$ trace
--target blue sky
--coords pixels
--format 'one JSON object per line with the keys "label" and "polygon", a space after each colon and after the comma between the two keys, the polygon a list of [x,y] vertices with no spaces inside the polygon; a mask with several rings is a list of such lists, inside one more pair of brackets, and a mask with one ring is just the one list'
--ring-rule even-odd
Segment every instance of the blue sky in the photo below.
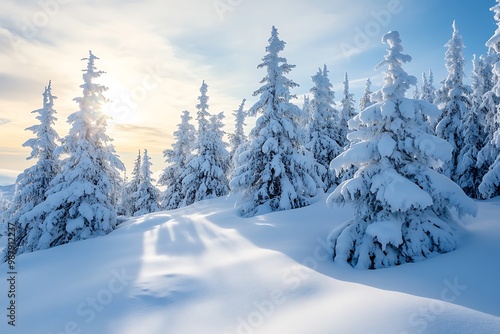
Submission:
{"label": "blue sky", "polygon": [[496,1],[394,0],[297,0],[293,1],[235,0],[129,0],[125,1],[71,0],[26,0],[22,2],[7,0],[0,3],[0,128],[0,170],[21,171],[32,163],[25,160],[30,150],[20,147],[31,135],[25,128],[36,122],[30,111],[40,107],[43,89],[48,80],[52,80],[59,120],[56,127],[62,137],[68,132],[66,117],[77,108],[72,99],[80,94],[81,71],[85,64],[79,60],[91,49],[101,59],[96,66],[107,72],[102,82],[109,86],[108,96],[113,102],[106,109],[115,119],[109,130],[118,151],[129,169],[138,149],[147,148],[152,155],[155,170],[163,169],[162,150],[169,147],[182,110],[194,111],[202,79],[209,84],[210,112],[225,111],[228,132],[232,130],[232,110],[236,109],[243,98],[248,98],[247,108],[255,99],[252,95],[265,71],[255,69],[263,56],[272,25],[276,26],[287,45],[283,54],[291,64],[298,65],[289,75],[301,86],[294,91],[300,98],[310,90],[312,76],[320,66],[327,63],[337,96],[340,96],[344,72],[348,72],[353,93],[358,101],[367,77],[371,77],[376,90],[381,85],[381,71],[372,70],[386,53],[379,39],[388,30],[400,31],[405,50],[414,60],[405,67],[408,72],[420,78],[422,72],[433,68],[437,85],[446,75],[444,64],[444,45],[451,35],[454,18],[466,45],[466,73],[470,75],[472,54],[486,53],[484,44],[496,28],[490,8]]}

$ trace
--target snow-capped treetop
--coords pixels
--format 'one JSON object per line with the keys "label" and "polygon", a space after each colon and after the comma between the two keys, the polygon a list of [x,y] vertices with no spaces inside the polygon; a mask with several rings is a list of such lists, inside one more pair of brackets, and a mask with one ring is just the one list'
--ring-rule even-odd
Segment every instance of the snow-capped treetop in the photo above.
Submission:
{"label": "snow-capped treetop", "polygon": [[445,65],[448,72],[447,78],[443,82],[443,86],[441,91],[439,94],[438,102],[442,102],[448,98],[452,98],[451,94],[455,96],[469,92],[463,83],[465,76],[464,68],[465,64],[465,58],[462,50],[465,48],[462,37],[459,33],[455,22],[454,20],[452,25],[453,29],[452,37],[444,46],[448,48],[445,53]]}
{"label": "snow-capped treetop", "polygon": [[209,98],[207,95],[208,85],[203,80],[200,90],[200,95],[198,98],[199,102],[196,106],[197,110],[198,131],[198,135],[204,135],[207,131],[209,114],[208,109],[209,108],[208,103]]}
{"label": "snow-capped treetop", "polygon": [[[32,112],[40,114],[36,117],[40,122],[40,124],[32,126],[26,129],[32,131],[37,137],[30,139],[22,145],[31,147],[32,151],[28,159],[39,158],[42,160],[50,160],[51,163],[59,163],[55,157],[55,152],[57,147],[57,143],[60,139],[53,127],[57,119],[55,116],[56,111],[54,109],[54,100],[58,98],[52,95],[51,84],[50,80],[43,94],[43,108]],[[51,171],[56,173],[58,171]]]}
{"label": "snow-capped treetop", "polygon": [[[279,39],[277,30],[273,25],[271,37],[268,39],[269,44],[266,48],[267,53],[262,59],[262,63],[256,68],[267,68],[267,75],[261,81],[264,85],[254,92],[253,96],[262,95],[258,102],[252,106],[248,112],[250,116],[255,116],[261,112],[267,113],[266,107],[269,98],[273,98],[272,104],[277,107],[282,101],[289,101],[297,96],[290,93],[289,89],[300,86],[293,81],[285,77],[295,66],[287,63],[286,58],[278,56],[278,53],[284,49],[286,43]],[[299,108],[295,108],[294,113],[299,119],[302,115]],[[275,88],[274,94],[271,94]]]}
{"label": "snow-capped treetop", "polygon": [[385,59],[376,66],[377,69],[383,66],[389,67],[384,72],[384,85],[381,91],[384,100],[395,100],[404,98],[405,92],[409,89],[411,85],[415,85],[417,81],[416,77],[407,74],[402,68],[403,64],[412,60],[411,56],[401,53],[403,49],[399,32],[395,31],[391,31],[382,37],[382,42],[388,44],[389,46],[387,55],[385,55]]}
{"label": "snow-capped treetop", "polygon": [[497,0],[497,4],[490,8],[490,10],[494,12],[494,18],[497,24],[497,28],[494,34],[485,44],[488,47],[493,49],[498,53],[500,53],[500,1],[498,0]]}

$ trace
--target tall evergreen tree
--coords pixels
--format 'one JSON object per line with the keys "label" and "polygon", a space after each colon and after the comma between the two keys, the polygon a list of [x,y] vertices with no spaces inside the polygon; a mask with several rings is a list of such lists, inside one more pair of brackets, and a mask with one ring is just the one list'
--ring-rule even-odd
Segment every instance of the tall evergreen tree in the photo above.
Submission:
{"label": "tall evergreen tree", "polygon": [[199,104],[195,107],[197,108],[198,132],[195,150],[195,156],[187,163],[186,168],[182,176],[182,194],[185,195],[181,206],[186,206],[199,201],[226,195],[228,192],[228,184],[227,175],[228,159],[227,152],[224,146],[224,151],[220,150],[220,143],[216,139],[222,132],[221,115],[217,115],[215,121],[210,119],[207,91],[208,87],[204,81],[200,89]]}
{"label": "tall evergreen tree", "polygon": [[53,127],[57,119],[55,116],[54,101],[57,97],[52,95],[51,81],[46,85],[43,95],[43,107],[32,112],[38,114],[36,118],[39,122],[39,124],[26,128],[34,133],[35,137],[30,139],[22,145],[31,148],[31,153],[28,159],[36,159],[35,164],[27,169],[17,177],[16,188],[13,200],[9,210],[6,214],[7,221],[15,224],[16,228],[16,232],[15,247],[18,254],[34,251],[33,244],[38,240],[41,222],[40,219],[30,219],[27,215],[33,208],[44,201],[51,182],[61,170],[60,162],[56,153],[57,146],[60,139],[58,135]]}
{"label": "tall evergreen tree", "polygon": [[62,141],[62,153],[67,154],[67,158],[62,161],[62,172],[55,177],[48,192],[46,201],[36,206],[30,213],[35,217],[44,217],[44,221],[41,227],[40,237],[33,249],[44,249],[74,241],[86,239],[107,234],[116,226],[116,209],[121,179],[118,171],[125,169],[111,143],[112,139],[106,134],[107,123],[109,116],[102,112],[102,105],[108,101],[103,95],[107,88],[95,82],[104,72],[96,70],[95,62],[98,58],[89,51],[89,57],[81,60],[87,60],[87,67],[83,71],[82,96],[74,99],[79,104],[79,110],[68,116],[68,122],[72,125],[68,135]]}
{"label": "tall evergreen tree", "polygon": [[285,77],[295,66],[288,64],[286,58],[279,56],[280,52],[284,50],[285,43],[279,39],[277,29],[272,26],[272,31],[263,61],[257,68],[266,68],[267,74],[261,82],[265,84],[255,92],[253,96],[260,96],[259,100],[250,108],[249,115],[254,116],[260,114],[255,126],[250,133],[250,142],[243,154],[243,164],[237,167],[230,185],[233,192],[243,192],[242,199],[237,205],[243,216],[252,216],[263,212],[285,210],[302,207],[310,204],[312,199],[317,193],[317,189],[323,186],[318,171],[319,165],[314,159],[311,153],[301,145],[301,134],[298,127],[304,115],[301,109],[290,102],[295,96],[290,93],[290,89],[298,86],[295,82]]}
{"label": "tall evergreen tree", "polygon": [[369,77],[366,81],[365,89],[363,97],[360,99],[359,104],[359,110],[361,111],[373,104],[371,101],[371,94],[373,93],[371,89],[371,84],[372,84],[370,79]]}
{"label": "tall evergreen tree", "polygon": [[447,162],[443,167],[443,173],[456,182],[462,176],[457,174],[458,157],[464,146],[463,135],[462,120],[467,119],[471,104],[468,98],[468,89],[463,82],[465,76],[464,71],[465,62],[463,52],[464,45],[461,36],[458,32],[455,22],[453,22],[453,32],[452,37],[446,44],[447,50],[445,55],[446,65],[448,72],[448,77],[443,81],[443,86],[438,93],[436,101],[439,107],[442,111],[442,117],[436,127],[436,133],[439,137],[448,141],[453,147],[452,159]]}
{"label": "tall evergreen tree", "polygon": [[309,103],[310,116],[310,120],[308,124],[308,141],[305,147],[311,152],[318,163],[325,168],[320,170],[322,178],[326,190],[335,184],[336,179],[335,176],[329,168],[329,164],[331,160],[341,153],[342,149],[339,144],[340,140],[339,130],[336,125],[339,123],[338,116],[338,111],[334,109],[335,101],[334,103],[335,93],[328,77],[328,70],[325,64],[323,70],[320,67],[316,75],[312,76],[314,86],[311,90],[312,98]]}
{"label": "tall evergreen tree", "polygon": [[484,70],[486,66],[483,56],[477,58],[474,54],[473,63],[473,69],[471,77],[472,78],[470,99],[471,103],[471,108],[469,116],[464,121],[462,127],[464,130],[464,147],[460,153],[458,161],[457,171],[460,176],[458,183],[471,198],[480,198],[478,188],[492,161],[488,163],[481,159],[481,152],[484,153],[483,148],[487,142],[487,132],[485,128],[486,116],[489,110],[483,104],[483,98],[488,91],[491,90],[491,84],[486,83],[490,80],[484,76]]}
{"label": "tall evergreen tree", "polygon": [[235,164],[235,159],[237,159],[242,150],[242,146],[247,142],[247,138],[244,132],[246,113],[244,106],[247,99],[243,99],[238,109],[233,112],[233,116],[235,117],[235,130],[233,134],[229,134],[230,154],[230,175],[234,169]]}
{"label": "tall evergreen tree", "polygon": [[484,199],[500,196],[500,104],[500,0],[497,0],[497,4],[490,9],[495,13],[495,19],[497,23],[497,28],[493,36],[487,41],[486,46],[495,51],[497,56],[491,58],[497,60],[493,68],[494,77],[496,82],[491,92],[485,93],[483,106],[488,109],[488,114],[486,120],[486,128],[488,141],[481,152],[479,159],[479,164],[492,161],[486,174],[485,174],[479,187],[479,191]]}
{"label": "tall evergreen tree", "polygon": [[177,127],[177,131],[174,132],[174,142],[171,149],[168,149],[163,152],[167,165],[160,177],[159,184],[165,186],[166,188],[161,197],[161,207],[165,210],[169,210],[179,208],[183,202],[184,196],[182,189],[182,175],[186,169],[188,163],[191,159],[193,154],[192,150],[196,140],[196,131],[194,127],[190,122],[192,118],[188,111],[183,111],[181,118],[181,122]]}
{"label": "tall evergreen tree", "polygon": [[154,180],[152,176],[151,168],[152,164],[148,155],[147,149],[144,149],[144,152],[141,165],[140,166],[140,176],[139,181],[138,188],[136,192],[131,195],[134,200],[135,211],[133,213],[134,216],[138,216],[143,215],[149,213],[160,211],[160,207],[159,203],[160,197],[160,193],[158,189],[153,185]]}
{"label": "tall evergreen tree", "polygon": [[339,123],[340,144],[342,148],[345,148],[348,144],[347,134],[350,132],[348,126],[348,121],[352,119],[356,114],[355,106],[354,95],[350,93],[349,86],[349,80],[346,72],[343,84],[343,92],[341,102],[340,118]]}
{"label": "tall evergreen tree", "polygon": [[139,149],[134,165],[131,175],[130,181],[126,182],[124,186],[123,194],[120,205],[121,209],[120,210],[127,216],[133,216],[135,212],[139,211],[141,209],[136,205],[137,201],[135,200],[134,195],[139,189],[139,186],[141,182],[141,169],[142,161],[141,152]]}
{"label": "tall evergreen tree", "polygon": [[457,246],[458,228],[447,206],[457,207],[459,214],[476,214],[476,204],[466,196],[457,185],[443,175],[435,171],[432,167],[451,156],[452,147],[446,141],[427,133],[427,129],[421,117],[422,113],[430,115],[439,113],[433,105],[425,101],[405,98],[405,92],[416,83],[416,78],[407,74],[401,66],[412,58],[404,54],[399,33],[392,30],[381,39],[390,46],[384,60],[377,67],[386,66],[384,84],[380,92],[382,101],[362,111],[350,122],[354,131],[349,137],[357,142],[330,163],[337,172],[355,165],[359,167],[354,177],[341,183],[328,198],[329,203],[354,203],[354,219],[334,230],[329,237],[333,250],[334,261],[347,264],[360,269],[372,269],[419,261],[441,253],[452,251]]}

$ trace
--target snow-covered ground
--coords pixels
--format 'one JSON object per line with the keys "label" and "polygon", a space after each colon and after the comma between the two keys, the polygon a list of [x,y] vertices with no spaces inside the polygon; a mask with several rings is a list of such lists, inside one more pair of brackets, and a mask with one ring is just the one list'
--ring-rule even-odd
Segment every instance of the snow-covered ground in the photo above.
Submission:
{"label": "snow-covered ground", "polygon": [[[327,252],[325,241],[331,229],[351,217],[353,211],[349,207],[328,209],[325,204],[326,196],[320,196],[315,204],[306,208],[241,219],[233,208],[234,198],[221,198],[197,203],[186,208],[138,217],[123,223],[117,230],[106,236],[17,257],[17,320],[15,328],[8,326],[6,316],[2,314],[0,333],[47,334],[74,333],[111,334],[194,334],[239,334],[262,333],[276,334],[385,333],[407,334],[418,333],[500,333],[500,198],[479,203],[479,216],[466,221],[467,233],[457,251],[419,263],[372,271],[360,271],[334,264]],[[6,313],[6,277],[7,267],[4,263],[0,268],[2,276],[0,287],[1,313]]]}

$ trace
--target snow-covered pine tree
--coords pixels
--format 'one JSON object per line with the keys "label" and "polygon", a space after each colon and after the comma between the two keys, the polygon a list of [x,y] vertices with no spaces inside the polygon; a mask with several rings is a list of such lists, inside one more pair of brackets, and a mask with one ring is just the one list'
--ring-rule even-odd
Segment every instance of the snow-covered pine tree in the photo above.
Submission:
{"label": "snow-covered pine tree", "polygon": [[96,70],[95,62],[98,58],[90,51],[89,57],[81,59],[87,61],[87,67],[83,71],[82,96],[74,99],[79,104],[79,110],[68,116],[68,122],[72,125],[69,133],[62,141],[62,153],[69,155],[62,162],[62,172],[55,177],[47,194],[47,199],[33,209],[30,213],[33,217],[44,216],[40,237],[32,249],[43,249],[71,242],[95,237],[107,234],[116,226],[116,209],[121,179],[118,171],[125,169],[111,143],[112,139],[106,134],[107,123],[109,116],[102,112],[102,105],[108,101],[103,95],[106,87],[95,82],[104,72]]}
{"label": "snow-covered pine tree", "polygon": [[466,118],[461,125],[463,132],[463,146],[458,156],[458,163],[456,170],[458,178],[457,183],[469,197],[479,199],[479,188],[483,175],[477,165],[477,157],[482,147],[482,139],[480,135],[480,129],[477,110],[472,108],[468,113]]}
{"label": "snow-covered pine tree", "polygon": [[27,169],[18,176],[14,196],[10,208],[5,215],[7,221],[15,224],[16,230],[16,234],[15,245],[17,254],[33,251],[33,243],[37,242],[40,235],[40,219],[31,219],[26,216],[35,206],[43,202],[46,198],[46,194],[51,182],[61,170],[60,162],[56,153],[56,149],[60,139],[57,133],[53,127],[57,118],[55,117],[54,100],[58,97],[52,96],[52,90],[50,80],[47,87],[46,85],[43,95],[43,107],[32,112],[38,114],[36,118],[40,123],[26,129],[32,131],[35,137],[28,140],[22,145],[31,148],[31,153],[28,159],[36,159],[35,164]]}
{"label": "snow-covered pine tree", "polygon": [[[224,125],[223,121],[225,117],[223,112],[218,113],[220,114],[211,115],[210,119],[208,135],[208,152],[210,152],[209,162],[211,166],[211,175],[213,187],[212,193],[215,193],[215,197],[227,195],[229,191],[229,181],[228,176],[231,165],[230,156],[227,148],[229,145],[222,139],[226,133],[223,129]],[[219,168],[225,174],[223,175],[219,175]]]}
{"label": "snow-covered pine tree", "polygon": [[452,24],[453,30],[452,38],[446,44],[447,50],[445,54],[446,66],[448,73],[447,78],[444,80],[442,88],[438,91],[436,102],[438,106],[442,111],[442,116],[436,127],[436,133],[439,137],[448,141],[453,147],[452,159],[447,162],[443,167],[444,174],[456,182],[462,176],[457,174],[458,157],[464,146],[462,120],[467,119],[469,111],[471,108],[471,103],[468,97],[469,93],[469,88],[462,82],[465,76],[464,71],[465,62],[463,52],[464,45],[461,36],[458,32],[455,21]]}
{"label": "snow-covered pine tree", "polygon": [[343,151],[339,143],[340,139],[339,130],[337,126],[339,122],[338,117],[338,111],[334,109],[335,101],[334,103],[335,93],[328,77],[328,70],[325,64],[323,70],[319,68],[317,74],[311,77],[315,86],[311,88],[312,98],[309,103],[310,120],[307,126],[308,139],[305,146],[313,155],[317,162],[323,166],[325,170],[321,170],[322,179],[326,190],[335,184],[336,178],[334,174],[329,168],[329,162]]}
{"label": "snow-covered pine tree", "polygon": [[152,164],[146,148],[144,150],[142,161],[140,168],[140,180],[137,191],[132,194],[136,211],[133,212],[133,216],[139,216],[150,213],[160,211],[160,207],[159,202],[160,198],[160,194],[159,190],[152,183],[156,181],[152,178],[152,173],[151,168]]}
{"label": "snow-covered pine tree", "polygon": [[131,175],[131,179],[125,183],[123,189],[123,193],[120,205],[120,209],[124,214],[126,216],[133,216],[134,212],[141,210],[136,206],[136,202],[134,198],[134,194],[138,191],[141,180],[141,172],[142,160],[141,151],[139,150],[133,167]]}
{"label": "snow-covered pine tree", "polygon": [[229,134],[230,154],[230,159],[229,157],[230,165],[230,169],[229,176],[231,175],[237,162],[234,160],[239,158],[238,157],[242,150],[242,146],[247,142],[247,137],[244,132],[244,126],[246,126],[245,122],[246,114],[244,107],[246,100],[247,99],[243,99],[238,109],[233,112],[233,116],[235,117],[235,130],[233,134]]}
{"label": "snow-covered pine tree", "polygon": [[167,165],[160,177],[159,184],[167,187],[161,196],[161,207],[165,210],[172,210],[180,207],[184,197],[182,190],[182,175],[186,169],[187,163],[192,159],[192,150],[196,140],[196,131],[194,127],[190,122],[192,118],[188,111],[182,111],[181,123],[177,125],[177,131],[174,132],[174,142],[171,149],[164,150],[164,157]]}
{"label": "snow-covered pine tree", "polygon": [[474,54],[473,61],[473,65],[471,91],[469,98],[471,102],[471,108],[468,117],[464,120],[462,125],[464,140],[464,146],[458,157],[458,161],[457,172],[460,176],[457,182],[468,195],[473,198],[480,198],[478,187],[487,171],[489,167],[489,163],[486,167],[484,159],[478,164],[478,159],[481,155],[480,153],[486,143],[484,139],[488,137],[485,128],[485,121],[488,108],[483,106],[483,97],[491,87],[486,88],[487,84],[488,78],[483,77],[485,64],[483,57],[477,57]]}
{"label": "snow-covered pine tree", "polygon": [[[229,189],[227,176],[228,158],[228,154],[222,141],[222,129],[222,115],[216,115],[216,119],[209,120],[208,106],[207,85],[203,80],[200,90],[199,103],[197,106],[198,134],[195,149],[196,152],[192,159],[188,162],[182,176],[182,193],[184,197],[181,206],[186,206],[199,201],[226,195]],[[220,143],[217,138],[221,136]],[[221,146],[225,149],[221,150]]]}
{"label": "snow-covered pine tree", "polygon": [[479,187],[479,191],[482,197],[486,199],[500,195],[500,103],[500,0],[497,0],[497,4],[490,9],[495,13],[495,17],[497,24],[497,28],[493,36],[487,41],[486,46],[495,51],[498,56],[491,58],[497,60],[493,67],[493,71],[496,82],[492,90],[484,95],[484,99],[483,106],[488,109],[485,128],[489,140],[481,151],[478,161],[479,165],[485,165],[485,162],[493,161],[483,178]]}
{"label": "snow-covered pine tree", "polygon": [[232,192],[242,192],[242,200],[236,204],[243,216],[251,216],[261,213],[271,211],[287,210],[306,206],[310,204],[312,199],[317,193],[318,188],[324,187],[317,170],[321,167],[314,159],[311,153],[301,145],[301,136],[298,125],[304,114],[301,109],[289,102],[295,96],[290,93],[290,89],[299,85],[285,77],[295,66],[288,64],[286,58],[279,56],[280,52],[284,50],[285,42],[279,39],[277,29],[273,26],[272,31],[263,61],[257,68],[266,68],[267,74],[261,82],[265,84],[255,92],[253,96],[260,96],[259,100],[250,108],[249,115],[254,116],[260,114],[255,126],[250,133],[250,141],[242,155],[243,164],[237,167],[230,184]]}
{"label": "snow-covered pine tree", "polygon": [[434,82],[433,73],[431,69],[429,69],[429,79],[427,79],[426,73],[422,73],[422,89],[420,99],[427,101],[433,104],[436,98],[436,89],[433,82]]}
{"label": "snow-covered pine tree", "polygon": [[365,89],[363,97],[360,99],[359,104],[359,109],[360,111],[365,109],[374,103],[371,102],[371,97],[370,97],[373,92],[371,90],[371,84],[372,84],[370,79],[369,77],[366,81]]}
{"label": "snow-covered pine tree", "polygon": [[348,138],[356,142],[330,164],[338,172],[353,165],[359,167],[353,178],[345,181],[329,196],[328,203],[354,203],[354,219],[334,230],[329,237],[335,262],[344,263],[360,269],[374,269],[418,261],[456,249],[459,234],[458,227],[448,207],[455,207],[460,215],[475,214],[477,209],[475,203],[465,195],[458,185],[432,168],[451,156],[452,146],[444,140],[429,134],[421,117],[422,113],[430,115],[438,114],[436,107],[425,101],[405,98],[405,92],[416,82],[416,78],[407,74],[401,66],[412,58],[402,52],[401,40],[398,32],[392,30],[381,39],[390,46],[384,60],[377,67],[386,66],[384,84],[380,92],[382,101],[362,111],[349,123],[353,131]]}
{"label": "snow-covered pine tree", "polygon": [[339,125],[340,144],[342,148],[346,148],[349,143],[346,135],[350,132],[348,126],[348,121],[353,118],[356,114],[355,106],[354,95],[350,93],[349,86],[349,82],[348,75],[346,72],[343,84],[343,91],[342,98],[340,103],[341,105]]}

